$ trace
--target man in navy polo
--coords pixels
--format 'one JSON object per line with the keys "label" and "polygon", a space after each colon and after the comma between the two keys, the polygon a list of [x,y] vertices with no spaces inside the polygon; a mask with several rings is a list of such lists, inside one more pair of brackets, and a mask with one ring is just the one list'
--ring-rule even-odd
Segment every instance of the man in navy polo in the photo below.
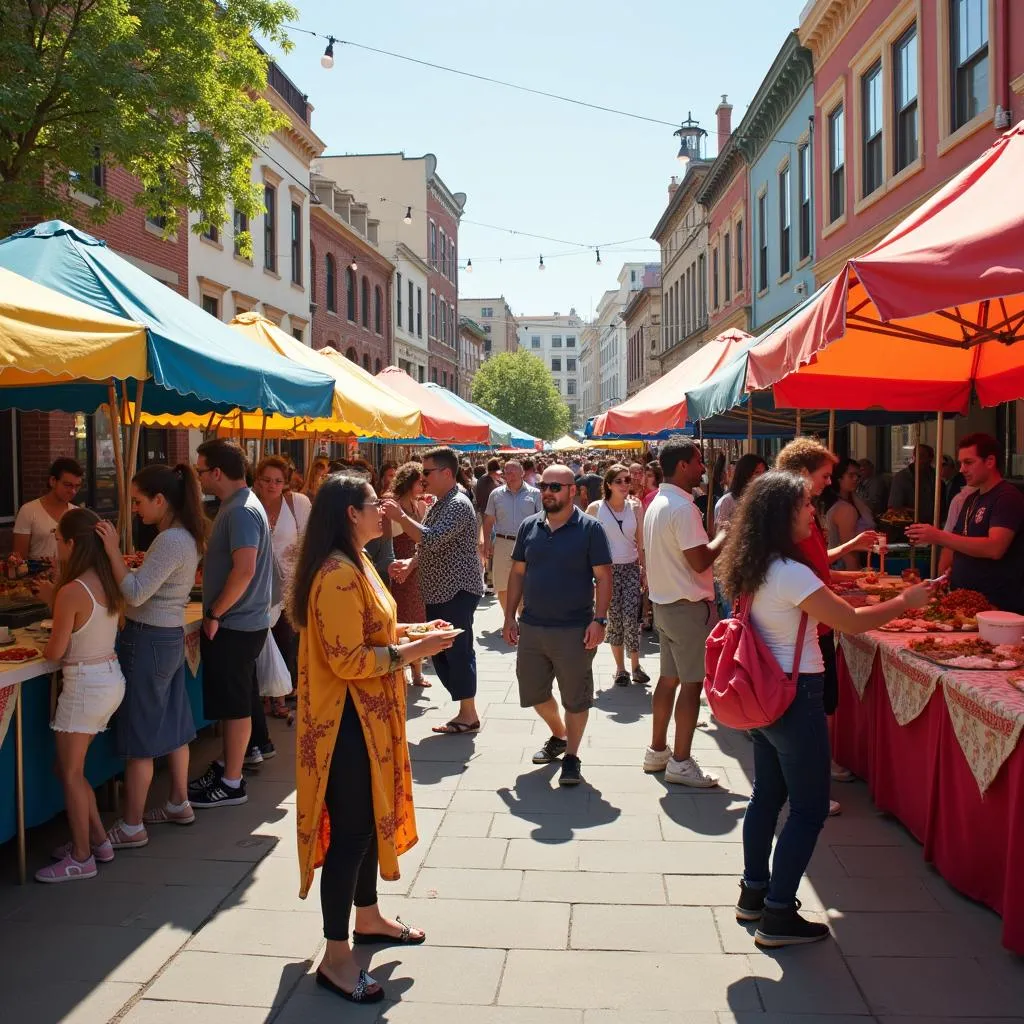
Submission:
{"label": "man in navy polo", "polygon": [[[534,764],[548,764],[563,756],[559,785],[576,786],[582,781],[579,751],[594,695],[593,658],[605,635],[606,615],[612,592],[611,554],[603,528],[597,520],[581,512],[574,504],[576,488],[573,472],[562,464],[546,468],[539,483],[544,511],[525,518],[519,529],[512,556],[503,635],[507,644],[518,645],[517,673],[522,707],[533,707],[553,734],[532,759]],[[565,715],[564,722],[551,688],[556,678]],[[519,623],[514,618],[521,599],[525,602]],[[594,580],[597,584],[596,613],[594,603]]]}

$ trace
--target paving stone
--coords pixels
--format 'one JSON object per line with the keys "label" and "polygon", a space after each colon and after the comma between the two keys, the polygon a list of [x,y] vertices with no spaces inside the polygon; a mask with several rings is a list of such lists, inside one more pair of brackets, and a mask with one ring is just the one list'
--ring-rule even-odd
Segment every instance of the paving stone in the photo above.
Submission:
{"label": "paving stone", "polygon": [[931,874],[931,870],[923,859],[920,846],[913,849],[888,846],[852,846],[834,845],[829,842],[829,847],[842,866],[851,877],[878,879],[879,878],[891,878],[926,877]]}
{"label": "paving stone", "polygon": [[510,951],[497,1002],[502,1005],[571,1007],[618,1009],[628,1013],[631,1021],[635,1012],[652,1009],[678,1009],[682,992],[686,994],[687,1010],[760,1009],[760,1002],[754,979],[748,976],[746,958],[722,955],[693,955],[590,951],[514,951]]}
{"label": "paving stone", "polygon": [[230,954],[187,950],[179,954],[147,991],[148,998],[233,1006],[270,1007],[283,1002],[300,977],[306,972],[308,965],[286,957],[259,956],[234,953]]}
{"label": "paving stone", "polygon": [[[718,1015],[713,1011],[693,1011],[680,1009],[671,1011],[659,1010],[647,1010],[629,1013],[629,1024],[718,1024]],[[623,1017],[622,1010],[584,1010],[583,1015],[584,1024],[621,1024]]]}
{"label": "paving stone", "polygon": [[925,884],[924,880],[909,878],[856,878],[823,876],[819,873],[812,873],[803,881],[799,896],[806,901],[805,891],[813,891],[818,906],[837,911],[859,913],[920,913],[937,912],[942,909]]}
{"label": "paving stone", "polygon": [[962,955],[965,950],[993,947],[999,943],[1002,923],[995,914],[980,917],[935,913],[858,913],[843,912],[831,914],[830,923],[839,948],[848,956],[938,957]]}
{"label": "paving stone", "polygon": [[[434,1019],[449,1024],[582,1024],[584,1015],[578,1010],[525,1007],[475,1006],[470,1007],[454,1004],[434,1004],[429,1008]],[[382,1020],[390,1024],[424,1024],[423,1008],[413,1002],[399,1002],[389,1008]]]}
{"label": "paving stone", "polygon": [[438,899],[407,899],[398,901],[387,909],[400,914],[404,920],[427,931],[427,941],[433,946],[455,946],[500,949],[565,949],[568,944],[570,908],[564,903]]}
{"label": "paving stone", "polygon": [[487,837],[491,826],[493,814],[488,812],[471,813],[467,812],[456,812],[448,811],[438,830],[438,836],[480,838]]}
{"label": "paving stone", "polygon": [[491,837],[518,838],[532,838],[538,840],[567,841],[571,840],[594,841],[616,840],[653,841],[661,838],[658,818],[654,815],[623,815],[613,812],[603,816],[588,810],[587,814],[525,812],[495,816],[490,833]]}
{"label": "paving stone", "polygon": [[419,899],[517,900],[522,886],[523,872],[519,870],[503,869],[491,870],[473,869],[435,868],[424,867],[419,872],[411,892],[413,897]]}
{"label": "paving stone", "polygon": [[435,867],[502,868],[508,842],[503,839],[478,838],[474,839],[438,837],[433,843],[424,861],[425,866]]}
{"label": "paving stone", "polygon": [[579,867],[585,871],[631,871],[664,873],[733,874],[737,876],[742,869],[742,849],[735,843],[691,842],[647,842],[635,843],[609,841],[602,843],[581,843],[579,850]]}
{"label": "paving stone", "polygon": [[830,939],[817,944],[770,953],[755,951],[748,954],[749,974],[755,980],[765,1011],[790,1015],[812,1013],[868,1013],[868,1008],[839,951]]}
{"label": "paving stone", "polygon": [[654,874],[585,872],[581,871],[525,871],[520,900],[580,903],[646,904],[665,904],[665,894],[661,876]]}
{"label": "paving stone", "polygon": [[124,1006],[141,991],[141,985],[114,981],[92,982],[66,982],[57,974],[42,986],[37,981],[31,986],[23,985],[15,979],[8,981],[5,973],[2,1014],[5,1021],[29,1024],[56,1022],[63,1024],[97,1024],[114,1018]]}
{"label": "paving stone", "polygon": [[720,951],[718,935],[710,909],[675,906],[631,906],[582,904],[573,907],[570,949],[624,950],[672,953],[716,953]]}
{"label": "paving stone", "polygon": [[[207,1005],[183,1002],[142,999],[122,1019],[121,1024],[266,1024],[267,1010],[258,1007]],[[308,1024],[315,1024],[312,1019]]]}
{"label": "paving stone", "polygon": [[566,871],[577,869],[579,856],[579,845],[573,843],[535,840],[531,839],[513,839],[508,842],[508,849],[504,864],[506,868],[537,870]]}
{"label": "paving stone", "polygon": [[188,949],[233,954],[244,954],[302,958],[313,954],[323,940],[322,923],[319,916],[288,911],[248,909],[237,907],[219,913],[188,942]]}

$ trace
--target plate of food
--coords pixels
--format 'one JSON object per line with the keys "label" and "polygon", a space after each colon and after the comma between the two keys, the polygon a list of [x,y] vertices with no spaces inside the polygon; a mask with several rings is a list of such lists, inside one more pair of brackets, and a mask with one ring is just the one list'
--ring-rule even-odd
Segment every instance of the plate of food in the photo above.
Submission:
{"label": "plate of food", "polygon": [[1024,671],[1017,671],[1015,672],[1011,672],[1007,677],[1007,682],[1024,693]]}
{"label": "plate of food", "polygon": [[914,522],[913,511],[905,509],[893,508],[883,513],[878,519],[879,523],[892,526],[905,526]]}
{"label": "plate of food", "polygon": [[18,664],[28,662],[42,657],[41,652],[37,648],[21,645],[1,650],[0,651],[0,663],[9,664]]}
{"label": "plate of food", "polygon": [[909,642],[907,650],[919,657],[946,668],[954,668],[972,670],[1018,670],[1024,667],[1024,646],[993,645],[977,637],[957,639],[929,637]]}

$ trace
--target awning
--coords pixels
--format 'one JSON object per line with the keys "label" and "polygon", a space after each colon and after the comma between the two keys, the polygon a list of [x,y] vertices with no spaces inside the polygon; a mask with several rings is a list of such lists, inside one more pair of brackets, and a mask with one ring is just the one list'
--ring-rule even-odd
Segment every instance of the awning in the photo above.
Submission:
{"label": "awning", "polygon": [[440,393],[442,397],[453,402],[471,415],[483,420],[490,425],[492,434],[492,446],[506,445],[515,450],[536,449],[539,443],[538,439],[503,420],[489,411],[434,383],[430,382],[423,385]]}
{"label": "awning", "polygon": [[[150,412],[228,412],[236,407],[305,416],[330,415],[335,382],[332,377],[289,361],[245,339],[181,295],[151,277],[97,239],[61,221],[49,221],[0,241],[0,266],[94,308],[148,327],[147,372],[152,384],[146,387],[144,409]],[[55,385],[4,397],[16,407],[90,412],[108,399],[105,379],[139,380],[98,362],[79,383]],[[59,362],[39,369],[60,370]]]}
{"label": "awning", "polygon": [[[486,447],[490,445],[490,428],[487,422],[441,397],[434,391],[418,382],[397,367],[389,366],[376,375],[376,379],[386,387],[407,400],[420,410],[423,437],[439,444],[477,444]],[[365,439],[375,441],[388,439],[374,437]]]}

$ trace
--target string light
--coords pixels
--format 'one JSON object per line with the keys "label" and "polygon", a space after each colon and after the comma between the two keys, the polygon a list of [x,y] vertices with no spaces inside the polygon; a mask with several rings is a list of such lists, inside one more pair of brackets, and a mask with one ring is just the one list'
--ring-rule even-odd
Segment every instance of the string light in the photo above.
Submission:
{"label": "string light", "polygon": [[329,36],[327,46],[323,55],[320,60],[321,66],[328,70],[333,68],[335,62],[334,53],[334,44],[337,40],[333,36]]}
{"label": "string light", "polygon": [[596,265],[601,266],[602,264],[601,256],[599,247],[596,250]]}
{"label": "string light", "polygon": [[472,259],[468,259],[465,269],[467,273],[473,273],[473,268]]}
{"label": "string light", "polygon": [[407,206],[407,210],[405,215],[403,221],[405,225],[411,225],[413,220],[412,215],[412,210],[411,206]]}
{"label": "string light", "polygon": [[357,261],[354,257],[350,264],[350,269],[354,272],[358,271],[358,265]]}
{"label": "string light", "polygon": [[543,254],[541,254],[539,258],[539,265],[538,270],[543,271],[546,269],[545,266]]}

